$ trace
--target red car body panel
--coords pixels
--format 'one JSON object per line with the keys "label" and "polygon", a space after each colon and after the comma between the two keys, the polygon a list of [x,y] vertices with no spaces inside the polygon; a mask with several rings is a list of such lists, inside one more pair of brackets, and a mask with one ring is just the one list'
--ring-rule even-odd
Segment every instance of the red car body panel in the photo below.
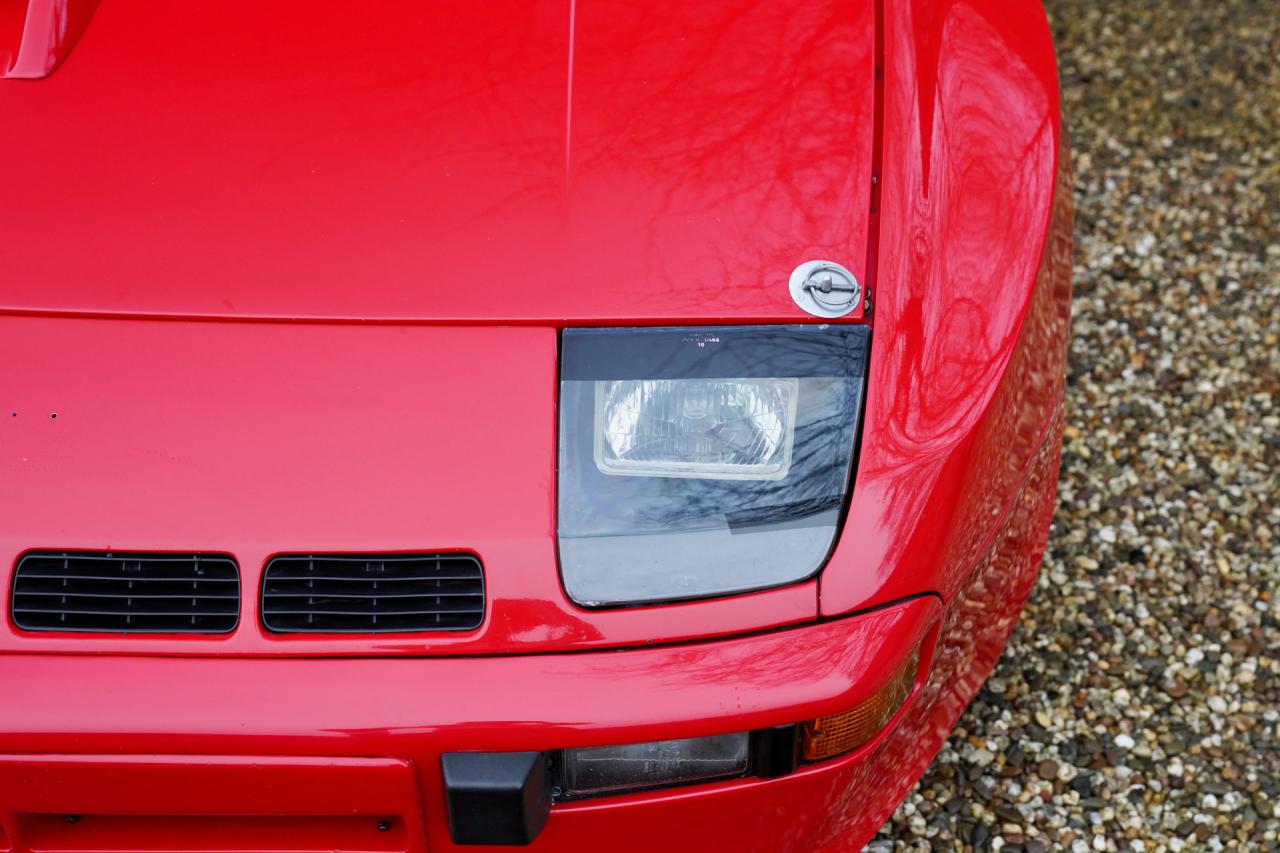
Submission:
{"label": "red car body panel", "polygon": [[153,316],[340,319],[358,321],[601,323],[807,320],[785,288],[790,271],[804,259],[830,257],[861,275],[866,264],[873,129],[874,7],[871,3],[518,1],[490,2],[289,3],[243,5],[116,0],[101,5],[69,61],[43,81],[7,81],[0,98],[7,129],[0,156],[6,202],[0,209],[5,277],[0,306],[20,310]]}
{"label": "red car body panel", "polygon": [[[359,6],[285,3],[248,10],[201,4],[27,2],[25,13],[93,12],[77,42],[66,27],[43,70],[1,78],[0,363],[19,366],[0,377],[0,597],[7,602],[14,562],[27,549],[212,550],[236,556],[244,588],[240,626],[229,636],[56,635],[0,628],[0,850],[452,850],[438,756],[444,751],[548,749],[714,734],[806,720],[869,698],[922,643],[921,678],[901,711],[869,745],[776,779],[747,779],[557,805],[531,850],[779,850],[856,850],[872,835],[920,774],[996,661],[1036,576],[1054,500],[1070,283],[1071,192],[1049,32],[1041,5],[1017,0],[914,0],[904,3],[558,2]],[[837,547],[817,579],[765,592],[645,608],[586,610],[569,603],[558,580],[555,539],[557,335],[564,326],[810,322],[786,292],[792,267],[821,256],[842,262],[869,286],[873,310],[844,319],[874,326],[854,491]],[[486,565],[487,616],[472,633],[363,636],[272,636],[259,627],[256,594],[264,561],[275,552],[454,550],[475,551]],[[0,68],[14,69],[16,52],[12,16],[0,18]]]}
{"label": "red car body panel", "polygon": [[[0,465],[9,487],[1,500],[0,561],[9,567],[28,549],[227,551],[241,564],[241,627],[231,635],[122,636],[19,632],[6,617],[0,628],[0,650],[207,654],[495,654],[669,642],[812,621],[817,615],[816,582],[696,603],[612,610],[583,610],[567,600],[558,577],[555,534],[557,333],[551,328],[436,327],[114,320],[0,316],[0,362],[25,366],[5,379],[5,410],[0,415]],[[263,564],[275,552],[474,551],[486,566],[488,609],[478,631],[401,635],[272,635],[260,626],[257,597]],[[8,602],[11,571],[0,578],[0,598]]]}
{"label": "red car body panel", "polygon": [[[923,676],[901,712],[875,740],[853,753],[773,780],[741,780],[556,806],[531,851],[593,850],[604,839],[615,850],[857,850],[885,819],[930,760],[996,660],[1035,577],[1053,504],[1059,446],[1050,441],[1041,448],[1017,506],[962,595],[945,608],[932,596],[826,623],[711,643],[573,655],[323,660],[191,659],[137,656],[11,655],[4,660],[7,689],[30,700],[0,706],[0,823],[12,833],[29,832],[49,850],[83,849],[73,829],[97,839],[135,817],[118,849],[332,850],[335,824],[356,837],[361,825],[336,824],[335,817],[364,817],[362,850],[466,850],[450,843],[437,764],[439,752],[460,747],[510,749],[698,735],[776,723],[848,707],[875,692],[916,642],[924,640]],[[379,754],[409,757],[416,779],[380,772],[378,786],[360,792],[343,784],[344,759]],[[219,824],[223,846],[173,843],[181,831],[205,827],[191,815],[229,816]],[[295,796],[272,785],[295,765],[283,755],[311,763],[311,779]],[[426,837],[407,833],[391,846],[379,841],[375,823],[389,819],[393,827],[425,824]],[[56,820],[67,814],[84,816],[53,842]],[[102,790],[107,772],[131,797]],[[627,701],[618,701],[617,685],[626,684]],[[276,847],[265,848],[263,838],[282,838]]]}
{"label": "red car body panel", "polygon": [[0,5],[0,78],[39,79],[51,74],[67,57],[85,30],[98,4],[98,0],[10,0]]}
{"label": "red car body panel", "polygon": [[964,584],[1008,512],[1062,395],[1070,295],[1071,201],[1052,47],[1041,9],[999,2],[912,3],[886,3],[883,167],[876,297],[867,404],[852,502],[836,556],[822,576],[821,609],[827,615],[894,600],[923,586],[951,599]]}
{"label": "red car body panel", "polygon": [[[409,761],[387,758],[284,756],[186,755],[158,756],[26,754],[0,756],[0,797],[7,821],[24,845],[39,850],[103,850],[182,849],[196,838],[202,850],[231,851],[293,849],[302,834],[326,839],[330,850],[408,850],[424,833],[414,768]],[[53,814],[47,810],[53,801],[73,806]],[[68,821],[68,812],[82,819]]]}

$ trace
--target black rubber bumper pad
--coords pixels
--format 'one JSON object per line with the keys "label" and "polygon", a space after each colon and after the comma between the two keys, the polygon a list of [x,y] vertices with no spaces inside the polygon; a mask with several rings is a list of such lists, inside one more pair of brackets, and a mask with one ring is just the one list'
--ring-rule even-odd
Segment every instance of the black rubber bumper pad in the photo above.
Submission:
{"label": "black rubber bumper pad", "polygon": [[527,845],[535,839],[547,821],[551,805],[551,789],[547,758],[542,752],[459,752],[443,754],[441,760],[451,837],[459,845]]}

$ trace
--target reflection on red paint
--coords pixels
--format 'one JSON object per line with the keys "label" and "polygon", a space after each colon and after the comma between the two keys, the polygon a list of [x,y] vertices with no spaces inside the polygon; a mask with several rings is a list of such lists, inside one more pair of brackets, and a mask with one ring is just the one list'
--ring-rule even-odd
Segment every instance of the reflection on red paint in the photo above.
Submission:
{"label": "reflection on red paint", "polygon": [[[716,734],[808,720],[854,707],[881,689],[913,648],[929,649],[919,684],[891,725],[853,752],[774,779],[742,779],[557,806],[531,852],[586,848],[607,836],[612,850],[856,850],[900,801],[994,664],[1036,575],[1054,499],[1070,280],[1071,191],[1048,28],[1040,5],[1011,0],[914,0],[858,3],[775,0],[518,0],[259,5],[104,3],[72,59],[45,80],[0,80],[5,199],[0,208],[0,363],[24,366],[4,373],[0,425],[0,568],[29,548],[214,550],[235,553],[245,589],[239,630],[220,638],[34,635],[0,623],[0,683],[26,701],[0,703],[0,776],[0,850],[80,837],[123,848],[202,824],[204,810],[236,813],[317,850],[340,836],[368,849],[452,850],[438,765],[441,751],[563,748]],[[705,602],[591,611],[573,606],[559,584],[555,546],[557,332],[573,324],[806,322],[785,285],[795,264],[820,256],[876,276],[868,399],[857,478],[843,538],[819,580]],[[254,611],[263,562],[276,551],[472,549],[485,563],[489,612],[479,630],[448,635],[272,637]],[[67,55],[94,4],[67,0],[0,4],[0,76],[43,76]],[[867,244],[874,131],[883,113],[878,245]],[[62,816],[95,807],[112,814],[82,834]],[[884,99],[875,103],[876,23],[883,29]],[[241,850],[253,827],[237,823],[225,846]],[[102,775],[141,780],[137,789],[101,785]],[[300,801],[271,780],[301,778]],[[361,820],[384,808],[388,830]],[[54,780],[36,796],[20,780]],[[361,797],[333,800],[354,779]]]}
{"label": "reflection on red paint", "polygon": [[64,62],[83,34],[98,5],[98,0],[9,0],[0,6],[0,78],[21,78],[34,79],[48,76]]}
{"label": "reflection on red paint", "polygon": [[852,504],[840,543],[821,581],[822,613],[837,614],[927,588],[952,596],[1000,523],[1061,394],[1070,274],[1070,194],[1064,154],[1060,152],[1057,84],[1049,36],[1041,10],[1016,12],[1012,3],[922,2],[886,4],[885,167],[875,325],[866,415]]}
{"label": "reflection on red paint", "polygon": [[800,262],[827,257],[864,275],[872,135],[873,3],[734,0],[614,0],[578,3],[574,20],[572,115],[567,117],[570,4],[567,0],[390,0],[378,3],[104,3],[74,61],[39,85],[0,85],[0,162],[30,164],[6,174],[0,229],[8,238],[0,309],[141,315],[502,323],[791,322],[811,320],[789,297],[787,278]]}

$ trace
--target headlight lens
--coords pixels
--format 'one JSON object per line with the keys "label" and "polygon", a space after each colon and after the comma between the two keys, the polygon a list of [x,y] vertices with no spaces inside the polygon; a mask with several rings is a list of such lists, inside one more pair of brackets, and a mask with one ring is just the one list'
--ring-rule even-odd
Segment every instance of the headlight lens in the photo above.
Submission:
{"label": "headlight lens", "polygon": [[704,379],[596,381],[595,463],[603,474],[731,479],[774,480],[785,477],[790,466],[794,434],[798,379]]}
{"label": "headlight lens", "polygon": [[560,416],[559,540],[563,579],[570,597],[584,605],[618,605],[701,597],[776,586],[809,577],[821,567],[833,543],[847,487],[863,384],[869,330],[859,325],[669,329],[568,330],[563,337]]}

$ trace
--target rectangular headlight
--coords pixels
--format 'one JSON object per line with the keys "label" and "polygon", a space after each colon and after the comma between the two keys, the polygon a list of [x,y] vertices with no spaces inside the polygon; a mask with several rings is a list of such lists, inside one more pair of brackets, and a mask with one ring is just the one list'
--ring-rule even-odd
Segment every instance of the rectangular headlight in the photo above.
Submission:
{"label": "rectangular headlight", "polygon": [[595,430],[595,464],[602,473],[610,475],[689,477],[712,479],[772,480],[784,478],[790,469],[795,430],[798,383],[797,378],[769,378],[761,379],[681,379],[596,381]]}
{"label": "rectangular headlight", "polygon": [[870,332],[865,326],[833,325],[684,328],[571,329],[562,334],[559,430],[558,545],[563,584],[571,600],[586,606],[626,605],[691,599],[775,587],[814,576],[831,553],[849,486],[855,440],[862,403]]}
{"label": "rectangular headlight", "polygon": [[571,749],[563,750],[561,775],[564,784],[559,798],[569,799],[742,776],[748,769],[749,733],[740,733],[612,746]]}

